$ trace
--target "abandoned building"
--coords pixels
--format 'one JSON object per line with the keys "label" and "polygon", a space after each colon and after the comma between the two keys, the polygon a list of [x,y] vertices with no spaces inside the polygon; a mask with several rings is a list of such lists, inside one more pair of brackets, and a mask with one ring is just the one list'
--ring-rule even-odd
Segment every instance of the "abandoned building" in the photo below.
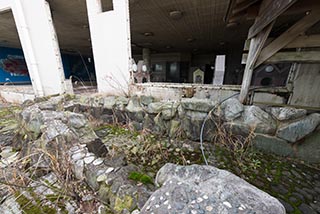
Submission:
{"label": "abandoned building", "polygon": [[[77,195],[68,195],[74,203],[67,206],[71,209],[86,207],[78,204],[87,193],[76,188],[84,179],[93,192],[91,208],[96,212],[98,204],[111,213],[268,213],[272,214],[297,213],[320,213],[320,95],[320,0],[0,0],[0,100],[22,104],[11,111],[0,105],[0,210],[11,209],[14,203],[20,210],[8,214],[26,213],[18,198],[4,196],[2,178],[16,162],[17,157],[29,158],[27,152],[56,148],[55,166],[64,166],[59,161],[68,163],[71,170],[67,169],[59,188],[82,193]],[[38,162],[31,158],[21,164],[26,168],[41,165],[47,154],[41,153]],[[47,178],[53,170],[46,163],[38,177]],[[34,185],[33,173],[23,172],[22,181],[32,179],[27,185]],[[220,167],[238,175],[241,179],[215,167]],[[50,204],[49,208],[60,209],[57,204]],[[28,200],[34,194],[24,194]],[[59,152],[67,157],[65,162]],[[31,199],[33,205],[39,201]],[[82,213],[99,213],[87,211]]]}
{"label": "abandoned building", "polygon": [[[185,96],[205,97],[209,98],[224,97],[241,90],[240,98],[243,103],[246,98],[249,103],[268,103],[317,108],[320,104],[320,98],[317,94],[319,87],[319,63],[318,59],[319,35],[318,1],[314,0],[299,1],[295,0],[280,2],[255,0],[209,1],[144,1],[140,0],[120,1],[103,0],[99,1],[80,1],[40,0],[29,2],[14,0],[1,0],[1,11],[0,20],[2,28],[0,35],[1,72],[0,82],[6,86],[32,84],[32,88],[21,92],[41,96],[64,93],[70,89],[71,82],[79,85],[96,86],[99,93],[117,93],[129,90],[133,93],[145,93],[167,99],[178,99]],[[255,88],[254,93],[248,89]]]}

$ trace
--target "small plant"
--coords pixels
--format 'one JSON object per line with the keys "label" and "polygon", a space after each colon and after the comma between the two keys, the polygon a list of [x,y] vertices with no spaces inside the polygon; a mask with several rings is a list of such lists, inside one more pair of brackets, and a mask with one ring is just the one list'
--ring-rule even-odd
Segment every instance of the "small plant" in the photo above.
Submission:
{"label": "small plant", "polygon": [[227,150],[230,155],[230,159],[237,164],[242,171],[246,171],[249,169],[256,169],[260,167],[260,161],[254,157],[252,149],[252,141],[254,137],[254,129],[250,129],[247,134],[239,134],[233,130],[234,127],[222,125],[222,122],[219,120],[215,120],[216,131],[213,137],[213,142],[215,146],[219,146],[223,149]]}
{"label": "small plant", "polygon": [[149,184],[154,184],[153,181],[153,179],[149,176],[145,174],[137,172],[131,172],[128,178],[135,181],[140,182],[146,185]]}

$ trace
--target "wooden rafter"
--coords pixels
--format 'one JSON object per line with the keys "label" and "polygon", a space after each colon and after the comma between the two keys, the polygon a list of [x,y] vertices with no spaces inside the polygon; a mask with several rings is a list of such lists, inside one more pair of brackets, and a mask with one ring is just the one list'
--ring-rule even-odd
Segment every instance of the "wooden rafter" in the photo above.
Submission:
{"label": "wooden rafter", "polygon": [[247,9],[251,6],[258,2],[259,1],[261,0],[246,0],[237,4],[236,5],[233,9],[232,13],[235,14]]}
{"label": "wooden rafter", "polygon": [[[301,48],[320,47],[320,34],[315,34],[313,35],[303,35],[299,36],[287,45],[283,48],[285,49],[300,48]],[[249,50],[250,42],[252,40],[246,40],[243,51],[247,51]],[[268,38],[267,42],[266,40],[266,45],[270,44],[271,42],[275,40],[275,38]]]}
{"label": "wooden rafter", "polygon": [[257,17],[255,22],[249,31],[248,38],[252,38],[255,36],[263,29],[271,23],[285,11],[298,0],[283,0],[279,1],[269,0],[264,0],[261,5],[259,12],[259,16]]}
{"label": "wooden rafter", "polygon": [[285,48],[303,48],[316,47],[320,47],[320,34],[316,34],[318,35],[303,35],[298,37],[293,41],[286,46]]}
{"label": "wooden rafter", "polygon": [[[268,63],[284,63],[288,62],[307,63],[319,63],[320,61],[320,51],[306,51],[296,52],[284,51],[286,52],[281,52],[277,53],[271,57],[265,62]],[[244,65],[248,57],[248,54],[243,54],[242,62]]]}

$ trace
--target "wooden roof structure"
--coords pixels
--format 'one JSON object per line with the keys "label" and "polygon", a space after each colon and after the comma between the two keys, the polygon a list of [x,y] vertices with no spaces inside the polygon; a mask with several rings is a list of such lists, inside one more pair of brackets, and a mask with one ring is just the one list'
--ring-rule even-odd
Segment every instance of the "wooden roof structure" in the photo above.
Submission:
{"label": "wooden roof structure", "polygon": [[[249,52],[243,56],[246,66],[243,78],[241,92],[239,99],[244,103],[249,93],[252,76],[255,68],[264,63],[293,62],[320,62],[320,51],[316,48],[320,48],[320,34],[306,34],[309,29],[320,21],[320,1],[314,0],[283,0],[279,1],[275,0],[231,0],[226,18],[229,26],[236,25],[239,20],[244,17],[250,19],[254,19],[254,24],[249,28],[248,37],[244,50]],[[272,31],[278,18],[284,15],[302,13],[302,17],[278,35],[275,37],[269,37]]]}

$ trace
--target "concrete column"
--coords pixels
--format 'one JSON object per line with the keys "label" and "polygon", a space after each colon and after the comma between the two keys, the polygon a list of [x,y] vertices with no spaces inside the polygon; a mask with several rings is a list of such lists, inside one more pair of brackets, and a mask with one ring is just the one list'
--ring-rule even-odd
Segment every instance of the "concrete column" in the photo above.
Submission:
{"label": "concrete column", "polygon": [[11,0],[0,0],[0,12],[6,11],[11,9],[11,4],[12,4]]}
{"label": "concrete column", "polygon": [[65,80],[62,62],[56,33],[54,28],[49,3],[44,0],[34,0],[30,1],[20,0],[12,0],[11,7],[17,28],[20,40],[31,79],[34,91],[36,96],[45,96],[65,93]]}
{"label": "concrete column", "polygon": [[146,48],[143,48],[143,59],[144,63],[147,67],[148,71],[150,71],[151,61],[151,53],[150,49]]}
{"label": "concrete column", "polygon": [[128,0],[117,0],[113,1],[113,6],[114,10],[105,12],[102,11],[101,0],[86,0],[88,13],[91,37],[96,73],[97,78],[98,92],[103,93],[117,95],[127,95],[129,83],[131,82],[131,44],[129,10],[129,4]]}

